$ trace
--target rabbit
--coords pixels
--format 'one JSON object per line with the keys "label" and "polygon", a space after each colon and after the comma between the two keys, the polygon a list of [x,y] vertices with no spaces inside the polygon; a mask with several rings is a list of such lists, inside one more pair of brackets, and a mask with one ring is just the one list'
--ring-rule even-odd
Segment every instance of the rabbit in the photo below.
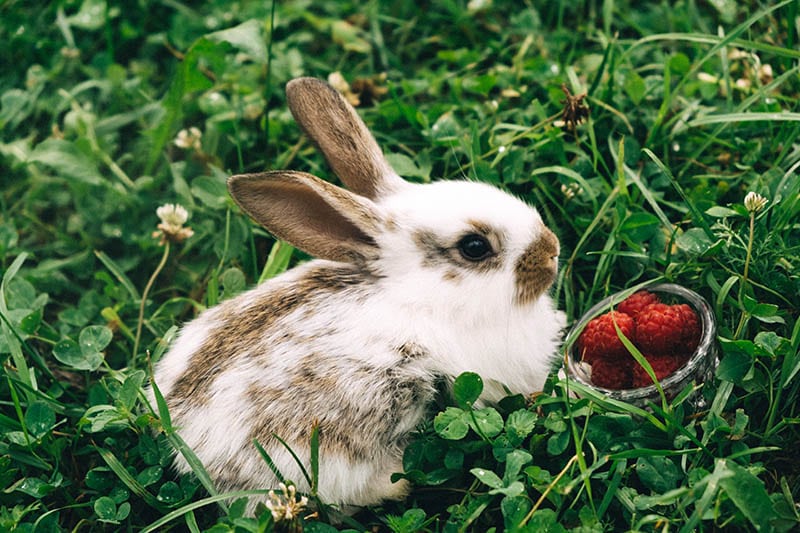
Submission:
{"label": "rabbit", "polygon": [[[319,430],[318,497],[328,504],[356,508],[404,498],[410,489],[408,481],[391,482],[392,473],[401,472],[404,447],[424,419],[441,381],[452,382],[461,372],[474,371],[485,379],[480,402],[494,403],[509,393],[528,394],[541,389],[555,362],[565,318],[548,293],[557,273],[559,242],[535,208],[489,184],[461,180],[409,183],[392,170],[373,136],[352,106],[327,83],[313,78],[298,78],[287,83],[286,96],[291,112],[348,190],[303,172],[286,170],[230,176],[229,192],[240,208],[274,235],[316,258],[204,311],[181,329],[172,345],[154,368],[154,379],[166,401],[174,428],[201,460],[219,491],[274,488],[279,482],[252,442],[260,442],[284,477],[295,482],[299,491],[309,490],[298,463],[275,436],[285,441],[307,468],[310,456],[309,436],[315,423]],[[180,455],[174,463],[181,473],[190,469]]]}

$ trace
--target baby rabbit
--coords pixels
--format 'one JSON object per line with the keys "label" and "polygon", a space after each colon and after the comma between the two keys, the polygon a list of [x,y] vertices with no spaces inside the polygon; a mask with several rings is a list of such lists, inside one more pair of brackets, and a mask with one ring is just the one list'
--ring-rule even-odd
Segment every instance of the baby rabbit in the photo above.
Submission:
{"label": "baby rabbit", "polygon": [[[497,401],[506,394],[539,391],[554,363],[564,318],[547,293],[557,274],[558,241],[534,208],[487,184],[457,180],[414,185],[401,179],[390,167],[378,145],[354,109],[330,86],[313,78],[299,78],[286,85],[287,100],[294,117],[319,148],[348,191],[304,172],[286,170],[233,176],[228,181],[229,192],[242,209],[276,236],[317,258],[205,311],[183,328],[171,348],[157,364],[154,379],[164,396],[177,431],[202,461],[220,491],[275,487],[278,481],[253,444],[256,439],[271,456],[282,475],[307,490],[299,465],[275,436],[282,438],[307,466],[312,425],[319,424],[320,457],[318,494],[325,503],[362,507],[407,495],[407,482],[391,483],[391,473],[402,471],[402,451],[434,395],[437,380],[452,380],[465,370],[479,373],[486,381],[482,401]],[[178,471],[190,471],[183,457],[176,458]]]}

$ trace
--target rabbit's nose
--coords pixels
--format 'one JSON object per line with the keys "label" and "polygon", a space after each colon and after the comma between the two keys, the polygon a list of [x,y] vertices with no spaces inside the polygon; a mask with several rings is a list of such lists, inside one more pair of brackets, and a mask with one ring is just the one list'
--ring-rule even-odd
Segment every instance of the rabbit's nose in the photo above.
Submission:
{"label": "rabbit's nose", "polygon": [[515,268],[516,302],[523,305],[533,302],[549,288],[555,279],[557,271],[557,261],[559,253],[559,241],[553,232],[547,228],[543,228],[541,234],[533,241],[529,245],[517,261]]}

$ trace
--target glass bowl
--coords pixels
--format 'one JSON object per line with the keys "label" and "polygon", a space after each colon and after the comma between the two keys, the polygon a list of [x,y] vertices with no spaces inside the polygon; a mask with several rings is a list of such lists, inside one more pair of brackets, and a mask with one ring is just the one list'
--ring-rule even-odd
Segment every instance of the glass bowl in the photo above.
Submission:
{"label": "glass bowl", "polygon": [[[658,294],[664,303],[686,303],[696,312],[701,324],[701,336],[697,348],[684,365],[659,382],[668,400],[680,393],[690,383],[699,384],[712,379],[718,362],[719,350],[716,339],[716,319],[707,301],[697,293],[677,284],[665,283],[652,283],[619,292],[604,299],[589,309],[573,327],[567,336],[563,349],[565,371],[569,378],[598,391],[611,398],[644,407],[648,402],[660,402],[660,396],[654,383],[644,387],[625,389],[608,389],[592,384],[587,366],[580,363],[580,355],[576,350],[577,339],[590,320],[610,310],[633,293],[644,290]],[[702,408],[702,398],[695,394],[694,401],[696,408]]]}

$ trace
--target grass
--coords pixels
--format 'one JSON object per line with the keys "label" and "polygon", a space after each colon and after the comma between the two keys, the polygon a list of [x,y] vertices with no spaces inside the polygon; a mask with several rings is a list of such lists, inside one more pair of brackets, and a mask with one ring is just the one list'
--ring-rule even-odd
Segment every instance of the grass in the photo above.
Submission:
{"label": "grass", "polygon": [[[800,522],[800,465],[797,458],[800,379],[800,181],[798,1],[760,2],[501,1],[381,2],[207,2],[202,4],[141,0],[134,5],[100,0],[74,0],[37,6],[11,0],[1,4],[0,155],[2,159],[0,329],[0,531],[180,530],[201,531],[329,530],[444,531],[637,531],[794,530]],[[312,518],[276,524],[270,511],[246,518],[242,501],[218,495],[198,462],[195,476],[177,477],[168,465],[174,449],[192,457],[161,405],[146,406],[140,393],[152,366],[180,324],[202,310],[306,258],[252,225],[227,196],[223,180],[232,173],[288,167],[335,179],[289,116],[281,87],[298,74],[326,78],[335,71],[362,90],[359,110],[401,175],[416,181],[467,176],[499,185],[535,204],[562,241],[562,268],[553,292],[571,322],[607,294],[656,277],[680,283],[704,295],[716,313],[722,357],[715,379],[699,391],[709,407],[694,413],[686,394],[647,411],[585,391],[579,400],[569,394],[577,385],[554,376],[532,405],[515,396],[493,407],[474,408],[480,377],[465,373],[406,450],[404,474],[416,487],[408,500],[363,511],[336,526]],[[167,202],[186,206],[194,236],[165,248],[154,236],[157,207]],[[559,127],[565,85],[592,110],[576,128]],[[749,212],[743,201],[750,191],[769,200],[763,209]]]}

